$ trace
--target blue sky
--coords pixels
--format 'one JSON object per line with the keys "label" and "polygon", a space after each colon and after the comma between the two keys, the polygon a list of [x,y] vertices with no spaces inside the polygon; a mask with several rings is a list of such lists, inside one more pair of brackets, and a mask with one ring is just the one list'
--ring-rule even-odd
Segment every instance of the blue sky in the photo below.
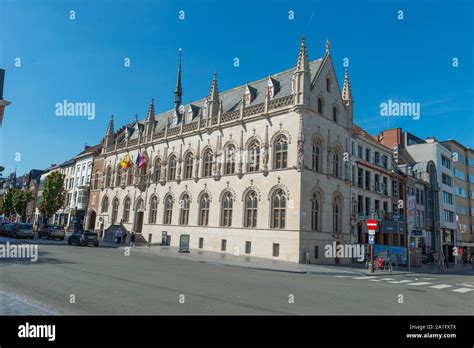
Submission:
{"label": "blue sky", "polygon": [[[17,168],[19,175],[33,168],[43,169],[52,163],[60,163],[79,153],[85,144],[94,145],[102,140],[110,115],[114,114],[116,127],[132,121],[135,113],[144,119],[151,97],[155,98],[156,113],[172,109],[179,47],[183,49],[183,99],[185,103],[202,98],[208,94],[213,72],[217,71],[220,91],[290,68],[295,64],[301,35],[305,34],[310,60],[323,56],[325,38],[331,39],[331,52],[340,84],[343,77],[343,58],[349,58],[349,70],[355,102],[355,122],[372,134],[388,127],[401,127],[423,138],[433,135],[441,139],[455,138],[466,146],[474,147],[473,106],[474,89],[472,5],[470,1],[282,1],[244,0],[224,1],[166,1],[96,0],[92,1],[2,0],[0,4],[0,67],[6,69],[4,98],[13,102],[7,107],[0,135],[0,164],[6,166],[5,175]],[[380,116],[380,103],[390,100],[421,103],[421,118],[416,121],[409,117],[385,118]],[[73,102],[93,102],[96,106],[96,116],[93,121],[83,117],[59,117],[55,115],[55,104],[66,100]],[[124,60],[127,56],[132,61],[129,68],[124,68]],[[452,67],[452,58],[459,58],[459,68]],[[76,20],[69,20],[69,10],[75,10]],[[396,17],[399,10],[404,11],[404,19],[400,21]],[[179,10],[185,11],[185,20],[179,20]],[[234,67],[234,57],[240,58],[240,67]],[[21,67],[15,67],[15,58],[21,58]],[[289,11],[294,11],[294,21],[288,18]]]}

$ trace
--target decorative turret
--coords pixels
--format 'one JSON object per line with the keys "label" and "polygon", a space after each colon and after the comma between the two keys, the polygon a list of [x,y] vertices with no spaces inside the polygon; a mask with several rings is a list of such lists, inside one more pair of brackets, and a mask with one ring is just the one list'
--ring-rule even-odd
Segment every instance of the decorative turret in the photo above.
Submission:
{"label": "decorative turret", "polygon": [[350,83],[347,69],[345,69],[345,73],[343,86],[341,94],[343,102],[346,108],[347,109],[351,120],[353,119],[353,104],[354,102]]}
{"label": "decorative turret", "polygon": [[105,136],[105,146],[106,148],[113,145],[114,141],[114,130],[113,115],[112,115],[109,121]]}
{"label": "decorative turret", "polygon": [[174,97],[175,109],[178,116],[178,120],[180,119],[179,108],[182,102],[182,95],[181,74],[181,66],[182,50],[180,47],[179,52],[179,63],[178,67],[177,80],[176,87],[174,93]]}
{"label": "decorative turret", "polygon": [[342,98],[346,105],[348,102],[353,103],[353,99],[350,82],[349,80],[348,71],[346,67],[345,71],[344,80],[342,91]]}
{"label": "decorative turret", "polygon": [[155,110],[154,107],[154,100],[152,97],[148,110],[146,120],[145,119],[146,133],[147,137],[149,138],[152,136],[154,123]]}
{"label": "decorative turret", "polygon": [[212,117],[217,116],[217,115],[219,111],[219,97],[218,86],[217,82],[216,73],[214,73],[211,87],[208,99],[209,116]]}
{"label": "decorative turret", "polygon": [[299,51],[298,58],[293,77],[294,83],[293,87],[294,97],[294,105],[305,105],[309,106],[310,88],[310,72],[308,59],[304,36],[301,37],[301,43]]}

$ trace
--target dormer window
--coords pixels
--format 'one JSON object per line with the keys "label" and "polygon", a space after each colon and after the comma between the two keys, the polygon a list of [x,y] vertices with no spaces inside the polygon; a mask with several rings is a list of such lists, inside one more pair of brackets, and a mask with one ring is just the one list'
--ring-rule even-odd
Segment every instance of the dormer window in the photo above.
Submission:
{"label": "dormer window", "polygon": [[190,105],[187,112],[186,122],[184,123],[188,123],[192,121],[193,117],[193,110],[191,106],[192,105]]}
{"label": "dormer window", "polygon": [[279,82],[270,77],[269,78],[267,82],[267,93],[271,100],[278,92],[279,90]]}
{"label": "dormer window", "polygon": [[271,97],[272,99],[275,93],[274,86],[274,85],[271,78],[269,78],[267,84],[267,93],[271,100]]}
{"label": "dormer window", "polygon": [[253,100],[255,98],[256,92],[254,88],[248,85],[246,85],[244,94],[244,98],[243,98],[246,105],[250,104]]}

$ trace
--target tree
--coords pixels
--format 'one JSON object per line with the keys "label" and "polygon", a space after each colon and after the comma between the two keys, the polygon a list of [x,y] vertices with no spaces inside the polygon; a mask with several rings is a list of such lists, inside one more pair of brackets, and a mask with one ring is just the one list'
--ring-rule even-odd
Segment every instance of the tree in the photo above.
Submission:
{"label": "tree", "polygon": [[21,221],[25,221],[26,216],[27,204],[33,200],[33,195],[31,191],[29,190],[24,190],[14,189],[13,191],[12,198],[13,208],[17,215],[21,216]]}
{"label": "tree", "polygon": [[39,209],[43,216],[43,221],[46,223],[53,214],[59,209],[63,206],[64,198],[64,175],[58,172],[54,172],[47,176],[44,183],[44,187],[41,201]]}
{"label": "tree", "polygon": [[5,194],[3,200],[3,213],[5,217],[9,217],[14,213],[13,204],[13,189],[8,189]]}

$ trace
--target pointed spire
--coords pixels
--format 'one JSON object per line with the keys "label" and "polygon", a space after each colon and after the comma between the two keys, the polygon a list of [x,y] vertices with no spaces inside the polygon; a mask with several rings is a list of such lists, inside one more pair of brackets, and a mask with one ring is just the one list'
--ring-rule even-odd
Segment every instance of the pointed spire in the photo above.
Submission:
{"label": "pointed spire", "polygon": [[106,132],[106,135],[109,135],[114,133],[114,126],[113,117],[115,116],[111,115],[111,118],[110,118]]}
{"label": "pointed spire", "polygon": [[134,116],[134,121],[137,122],[138,122],[138,113],[136,112]]}
{"label": "pointed spire", "polygon": [[296,67],[296,71],[309,71],[309,65],[305,43],[304,34],[301,38],[301,43],[299,51],[297,64]]}
{"label": "pointed spire", "polygon": [[351,88],[348,73],[348,71],[346,67],[345,72],[344,81],[342,91],[342,98],[344,102],[353,102],[353,98]]}
{"label": "pointed spire", "polygon": [[182,54],[182,50],[180,47],[179,52],[179,63],[178,67],[177,80],[176,87],[174,92],[174,96],[175,108],[177,111],[182,101],[182,96],[181,75],[181,64]]}
{"label": "pointed spire", "polygon": [[329,54],[330,52],[330,42],[328,38],[327,37],[326,44],[326,54]]}
{"label": "pointed spire", "polygon": [[154,102],[154,98],[152,98],[149,106],[147,114],[147,119],[146,117],[147,122],[149,122],[153,120],[155,115]]}
{"label": "pointed spire", "polygon": [[214,72],[213,78],[209,95],[209,100],[212,101],[217,101],[219,96],[217,80],[216,76],[216,72]]}

